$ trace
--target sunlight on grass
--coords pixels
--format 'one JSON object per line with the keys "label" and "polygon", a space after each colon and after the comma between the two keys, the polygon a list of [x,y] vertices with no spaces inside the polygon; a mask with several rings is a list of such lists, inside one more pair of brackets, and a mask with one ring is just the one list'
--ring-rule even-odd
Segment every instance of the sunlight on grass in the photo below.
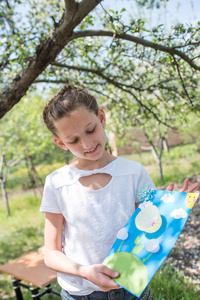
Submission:
{"label": "sunlight on grass", "polygon": [[[44,214],[39,213],[40,202],[41,204],[41,198],[30,195],[25,196],[19,195],[10,197],[10,204],[11,216],[9,217],[6,216],[5,204],[1,199],[0,204],[0,225],[1,229],[0,234],[0,264],[3,264],[30,251],[39,249],[43,245],[44,225]],[[16,299],[12,287],[12,280],[11,276],[0,272],[0,299],[5,299],[12,300]],[[31,297],[31,292],[23,288],[22,289],[24,300],[29,300]],[[46,300],[50,298],[53,300],[60,299],[55,295],[50,296],[47,294],[42,297],[42,299]],[[60,291],[60,288],[55,280],[52,284],[52,286],[55,290]]]}
{"label": "sunlight on grass", "polygon": [[164,179],[164,183],[162,184],[159,179],[158,174],[158,169],[156,165],[155,161],[151,152],[144,152],[128,155],[123,155],[123,157],[128,159],[137,161],[141,163],[145,167],[153,181],[156,187],[163,185],[167,185],[171,182],[181,183],[186,177],[191,177],[200,174],[200,153],[197,153],[193,145],[184,145],[180,146],[169,149],[171,150],[167,153],[165,152],[163,156],[162,161]]}
{"label": "sunlight on grass", "polygon": [[31,250],[36,249],[43,245],[44,218],[44,216],[39,212],[39,208],[41,199],[34,196],[18,196],[10,198],[10,206],[11,216],[9,217],[6,216],[5,205],[3,201],[0,202],[0,225],[1,229],[0,236],[1,243],[0,254],[0,262],[1,264],[8,260],[16,257]]}
{"label": "sunlight on grass", "polygon": [[192,283],[190,278],[186,277],[183,276],[182,272],[178,271],[176,273],[169,264],[165,264],[167,265],[161,267],[150,282],[149,287],[151,290],[154,300],[198,300],[199,298],[199,292],[195,289],[195,285]]}

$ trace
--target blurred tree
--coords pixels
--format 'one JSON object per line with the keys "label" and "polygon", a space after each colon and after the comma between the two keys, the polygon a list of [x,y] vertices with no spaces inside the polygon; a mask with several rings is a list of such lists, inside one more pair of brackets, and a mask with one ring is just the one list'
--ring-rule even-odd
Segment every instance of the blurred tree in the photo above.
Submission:
{"label": "blurred tree", "polygon": [[164,182],[163,170],[162,165],[162,155],[165,148],[164,146],[166,142],[167,137],[167,133],[168,131],[166,126],[161,125],[157,124],[159,125],[155,127],[155,124],[154,122],[150,124],[146,124],[142,126],[141,127],[149,143],[149,147],[142,147],[143,150],[151,150],[151,151],[156,162],[156,163],[158,170],[158,176],[161,186]]}
{"label": "blurred tree", "polygon": [[184,142],[187,143],[194,143],[196,147],[196,151],[199,152],[200,152],[200,141],[199,137],[200,129],[200,117],[198,116],[193,112],[191,112],[187,117],[187,123],[183,126],[179,128],[179,131],[183,137]]}
{"label": "blurred tree", "polygon": [[62,155],[64,163],[64,152],[54,144],[52,140],[52,135],[46,128],[43,122],[41,112],[46,100],[36,94],[33,95],[25,98],[11,111],[2,119],[0,121],[1,134],[0,139],[0,180],[2,193],[7,204],[7,212],[9,216],[8,195],[7,197],[6,188],[7,170],[12,170],[11,168],[18,164],[18,169],[21,168],[27,167],[31,189],[36,187],[40,194],[42,194],[42,183],[39,175],[36,169],[37,164],[48,163],[47,156],[51,156],[51,162],[53,161],[52,156],[59,161]]}
{"label": "blurred tree", "polygon": [[2,195],[4,199],[6,207],[7,216],[10,216],[10,209],[9,204],[8,197],[6,189],[6,182],[7,172],[8,168],[10,168],[19,163],[20,159],[19,158],[15,160],[15,161],[11,159],[12,160],[6,161],[5,159],[5,155],[4,153],[0,151],[0,188],[1,186]]}

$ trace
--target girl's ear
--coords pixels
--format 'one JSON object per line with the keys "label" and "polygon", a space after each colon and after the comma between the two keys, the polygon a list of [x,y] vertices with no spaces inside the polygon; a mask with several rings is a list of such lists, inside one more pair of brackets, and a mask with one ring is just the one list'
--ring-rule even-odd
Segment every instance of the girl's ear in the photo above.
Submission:
{"label": "girl's ear", "polygon": [[53,140],[56,144],[56,145],[65,150],[68,150],[67,146],[59,139],[61,138],[59,138],[55,136],[54,135]]}
{"label": "girl's ear", "polygon": [[104,110],[101,108],[99,108],[98,111],[98,118],[99,118],[101,123],[103,126],[103,128],[106,124],[106,118]]}

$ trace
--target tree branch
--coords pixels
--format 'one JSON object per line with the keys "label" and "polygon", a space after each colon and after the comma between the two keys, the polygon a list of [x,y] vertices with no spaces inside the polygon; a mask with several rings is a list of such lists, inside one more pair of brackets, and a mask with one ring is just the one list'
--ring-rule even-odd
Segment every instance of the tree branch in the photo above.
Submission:
{"label": "tree branch", "polygon": [[181,84],[185,93],[185,94],[187,97],[189,101],[192,106],[194,105],[193,102],[190,97],[188,93],[185,85],[184,82],[183,78],[182,78],[178,63],[177,62],[177,61],[173,55],[174,62],[178,73],[178,74],[181,81]]}
{"label": "tree branch", "polygon": [[[49,64],[53,62],[62,49],[72,40],[72,34],[74,29],[102,0],[83,0],[79,4],[74,11],[74,14],[71,14],[71,11],[66,11],[63,16],[59,23],[52,31],[40,44],[37,48],[35,54],[29,61],[24,69],[16,76],[11,84],[3,90],[0,91],[0,119],[24,96],[31,85],[36,79],[46,68]],[[70,0],[64,0],[67,8],[75,1]]]}
{"label": "tree branch", "polygon": [[64,80],[58,79],[60,80],[45,79],[38,79],[33,82],[35,83],[53,83],[57,84],[61,83],[64,84],[68,84],[69,83],[69,79]]}
{"label": "tree branch", "polygon": [[0,118],[2,118],[26,93],[30,86],[34,83],[36,79],[47,67],[50,64],[55,60],[57,56],[68,43],[74,39],[90,36],[106,36],[117,39],[122,39],[154,49],[168,53],[173,56],[177,56],[185,61],[195,70],[200,70],[200,67],[194,63],[194,58],[190,59],[186,54],[178,50],[174,47],[170,47],[148,41],[148,40],[124,33],[118,33],[113,30],[87,30],[74,32],[74,30],[81,22],[102,0],[83,0],[77,4],[76,0],[65,0],[65,11],[60,21],[54,29],[47,35],[45,39],[41,41],[36,50],[34,56],[30,58],[26,65],[19,74],[17,74],[12,83],[2,90],[0,90]]}
{"label": "tree branch", "polygon": [[[110,64],[107,66],[101,69],[99,69],[97,70],[79,66],[73,66],[61,63],[54,61],[51,65],[63,68],[66,68],[79,71],[91,73],[95,74],[99,76],[100,76],[107,81],[108,81],[114,85],[115,85],[111,78],[107,76],[105,76],[102,72],[106,70],[110,65]],[[169,82],[176,79],[179,79],[179,77],[176,78],[163,80],[157,84],[152,84],[145,88],[143,87],[138,87],[134,86],[131,84],[125,84],[125,82],[121,83],[118,82],[118,83],[127,88],[132,88],[135,90],[143,92],[144,91],[148,91],[152,92],[153,90],[153,88],[158,89],[158,87],[160,88],[169,90],[169,88],[166,88],[161,85],[163,83]],[[47,80],[46,82],[48,82]]]}
{"label": "tree branch", "polygon": [[117,38],[129,41],[138,44],[142,45],[145,47],[151,48],[155,50],[158,50],[163,52],[168,53],[173,56],[176,55],[182,59],[189,64],[192,68],[196,70],[200,70],[200,66],[196,65],[193,61],[193,59],[191,59],[185,54],[174,47],[170,47],[159,44],[154,43],[145,39],[137,37],[136,36],[124,33],[117,33],[113,30],[86,30],[82,31],[77,31],[73,33],[72,38],[72,39],[83,38],[81,37],[92,36],[107,36],[112,37],[116,39]]}
{"label": "tree branch", "polygon": [[[125,83],[120,83],[116,81],[110,77],[104,75],[101,70],[96,70],[83,67],[75,66],[70,66],[65,64],[57,63],[59,62],[55,62],[51,64],[54,65],[58,66],[62,68],[66,68],[75,70],[79,71],[90,72],[97,75],[118,88],[132,95],[132,96],[136,101],[136,102],[140,104],[140,106],[145,108],[154,118],[164,125],[170,128],[174,129],[174,127],[164,121],[159,118],[159,114],[157,114],[153,111],[152,110],[153,106],[149,108],[148,106],[143,103],[138,98],[130,89],[130,87],[125,88],[127,87],[123,84]],[[132,88],[134,88],[133,86]],[[154,107],[155,109],[155,106]]]}
{"label": "tree branch", "polygon": [[74,10],[75,6],[79,3],[74,0],[64,0],[66,10],[69,12],[69,11]]}
{"label": "tree branch", "polygon": [[65,4],[65,15],[69,15],[72,14],[70,15],[74,14],[74,13],[78,7],[79,3],[74,0],[64,0]]}

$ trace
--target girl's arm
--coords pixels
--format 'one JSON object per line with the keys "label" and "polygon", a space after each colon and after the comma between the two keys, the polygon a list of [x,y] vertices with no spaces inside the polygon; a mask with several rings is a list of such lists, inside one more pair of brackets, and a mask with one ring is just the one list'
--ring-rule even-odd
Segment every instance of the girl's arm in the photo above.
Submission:
{"label": "girl's arm", "polygon": [[62,238],[63,222],[63,218],[62,214],[46,213],[45,220],[45,253],[44,251],[45,259],[45,263],[48,267],[60,272],[82,277],[92,282],[97,285],[102,289],[106,291],[119,288],[119,287],[111,278],[115,278],[119,276],[119,273],[103,265],[99,264],[84,266],[76,263],[66,256],[62,251]]}
{"label": "girl's arm", "polygon": [[141,202],[136,202],[135,205],[135,211],[139,205]]}

